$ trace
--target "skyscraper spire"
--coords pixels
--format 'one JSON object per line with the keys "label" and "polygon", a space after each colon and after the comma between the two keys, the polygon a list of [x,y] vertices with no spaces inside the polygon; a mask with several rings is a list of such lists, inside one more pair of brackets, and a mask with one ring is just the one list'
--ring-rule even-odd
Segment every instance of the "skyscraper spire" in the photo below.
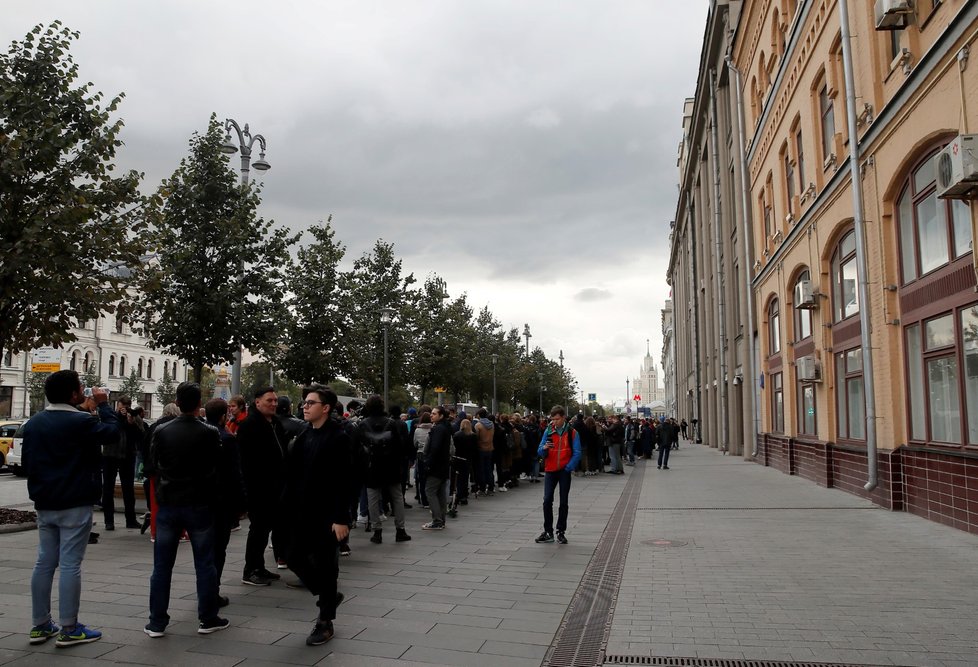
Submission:
{"label": "skyscraper spire", "polygon": [[649,344],[650,346],[650,341],[647,337],[647,356],[651,356],[650,353],[650,349]]}

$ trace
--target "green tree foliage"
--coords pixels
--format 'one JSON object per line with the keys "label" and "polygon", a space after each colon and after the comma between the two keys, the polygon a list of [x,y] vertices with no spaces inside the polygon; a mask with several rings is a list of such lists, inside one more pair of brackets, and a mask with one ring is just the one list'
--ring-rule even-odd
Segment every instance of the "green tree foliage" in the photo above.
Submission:
{"label": "green tree foliage", "polygon": [[97,370],[97,365],[93,361],[84,372],[79,375],[82,383],[85,387],[92,388],[100,387],[104,386],[103,381]]}
{"label": "green tree foliage", "polygon": [[0,357],[6,349],[15,353],[46,345],[58,346],[75,339],[71,322],[92,320],[110,309],[124,294],[124,273],[116,267],[135,267],[139,262],[141,247],[135,240],[143,225],[138,216],[140,174],[132,171],[115,177],[111,172],[123,121],[110,119],[121,101],[121,94],[103,106],[103,94],[92,90],[94,83],[78,83],[78,68],[70,54],[71,43],[80,36],[56,21],[47,28],[38,25],[20,42],[13,42],[7,52],[0,55],[0,276]]}
{"label": "green tree foliage", "polygon": [[389,374],[389,386],[406,383],[406,363],[408,356],[416,351],[412,336],[412,301],[414,297],[411,287],[416,281],[412,273],[402,277],[402,260],[396,259],[391,244],[378,240],[371,251],[357,259],[347,279],[347,288],[351,301],[349,340],[349,363],[343,375],[364,393],[383,393],[383,331],[380,320],[381,308],[394,309],[393,322],[388,326]]}
{"label": "green tree foliage", "polygon": [[336,240],[330,219],[309,229],[312,239],[312,243],[299,249],[295,263],[290,267],[288,280],[289,292],[288,304],[290,316],[285,320],[283,344],[273,356],[276,365],[287,378],[296,383],[307,385],[313,382],[328,383],[337,377],[343,369],[342,363],[347,357],[352,311],[349,295],[344,289],[345,277],[338,266],[345,254],[345,248]]}
{"label": "green tree foliage", "polygon": [[269,386],[270,380],[273,380],[272,384],[277,394],[289,396],[293,404],[293,414],[301,396],[301,386],[275,371],[270,378],[270,367],[268,362],[258,361],[242,367],[241,388],[242,394],[249,403],[253,401],[257,390]]}
{"label": "green tree foliage", "polygon": [[142,381],[137,372],[137,368],[133,367],[129,375],[124,379],[119,391],[123,395],[127,396],[136,404],[141,403],[143,394]]}
{"label": "green tree foliage", "polygon": [[157,399],[163,406],[175,401],[176,387],[171,377],[167,368],[165,368],[162,377],[157,383],[156,394]]}
{"label": "green tree foliage", "polygon": [[[240,187],[221,149],[225,132],[212,114],[206,134],[192,136],[189,156],[160,188],[161,204],[153,209],[153,227],[148,236],[155,258],[141,271],[139,297],[130,304],[136,322],[149,322],[145,328],[152,346],[187,360],[199,381],[205,365],[231,361],[239,343],[254,352],[273,352],[279,342],[279,328],[286,314],[284,305],[288,249],[298,238],[257,216],[259,193],[253,186]],[[146,307],[153,309],[152,317],[146,317]]]}

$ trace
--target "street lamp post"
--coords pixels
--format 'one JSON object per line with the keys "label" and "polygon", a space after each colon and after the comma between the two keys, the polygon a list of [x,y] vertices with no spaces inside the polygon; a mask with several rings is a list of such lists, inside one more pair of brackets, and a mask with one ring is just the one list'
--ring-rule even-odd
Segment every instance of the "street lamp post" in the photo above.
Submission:
{"label": "street lamp post", "polygon": [[526,341],[526,355],[528,359],[530,355],[530,351],[529,340],[531,337],[530,329],[528,323],[525,323],[524,328],[523,336],[525,337]]}
{"label": "street lamp post", "polygon": [[491,355],[493,374],[493,392],[492,411],[494,415],[497,413],[497,399],[496,368],[498,360],[498,354],[494,353]]}
{"label": "street lamp post", "polygon": [[625,403],[626,413],[630,412],[628,409],[630,406],[630,379],[626,378],[626,390]]}
{"label": "street lamp post", "polygon": [[[240,151],[241,155],[241,185],[242,189],[246,188],[249,182],[251,166],[260,171],[270,170],[270,164],[265,160],[266,140],[261,134],[251,135],[249,126],[246,122],[243,131],[235,120],[228,118],[225,124],[226,135],[225,140],[221,147],[223,153],[230,155]],[[232,395],[240,394],[240,387],[242,359],[241,345],[238,345],[234,355],[234,360],[232,368],[231,391]],[[259,143],[260,149],[259,159],[252,164],[251,160],[253,147],[256,141]],[[237,137],[237,144],[233,141],[231,133],[232,128],[235,132]],[[244,273],[243,263],[239,272]]]}
{"label": "street lamp post", "polygon": [[388,328],[392,321],[394,309],[390,308],[382,308],[380,311],[380,320],[383,327],[383,394],[385,410],[388,408]]}
{"label": "street lamp post", "polygon": [[539,405],[540,415],[543,416],[543,397],[544,387],[542,383],[543,381],[543,374],[538,371],[539,391]]}

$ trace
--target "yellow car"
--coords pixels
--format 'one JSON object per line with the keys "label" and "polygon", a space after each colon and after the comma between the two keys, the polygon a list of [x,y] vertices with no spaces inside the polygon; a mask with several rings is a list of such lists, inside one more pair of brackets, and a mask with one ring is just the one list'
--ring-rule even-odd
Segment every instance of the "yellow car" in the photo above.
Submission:
{"label": "yellow car", "polygon": [[13,442],[14,435],[17,430],[24,422],[23,420],[0,420],[0,466],[5,465],[7,461],[8,454]]}

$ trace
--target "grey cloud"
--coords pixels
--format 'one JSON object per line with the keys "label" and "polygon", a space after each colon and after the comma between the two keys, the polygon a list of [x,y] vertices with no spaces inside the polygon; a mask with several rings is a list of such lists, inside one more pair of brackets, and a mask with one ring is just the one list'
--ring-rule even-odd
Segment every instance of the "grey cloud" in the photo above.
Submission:
{"label": "grey cloud", "polygon": [[611,298],[612,294],[609,291],[597,288],[585,288],[577,293],[574,298],[579,301],[586,302],[593,302],[606,300]]}

